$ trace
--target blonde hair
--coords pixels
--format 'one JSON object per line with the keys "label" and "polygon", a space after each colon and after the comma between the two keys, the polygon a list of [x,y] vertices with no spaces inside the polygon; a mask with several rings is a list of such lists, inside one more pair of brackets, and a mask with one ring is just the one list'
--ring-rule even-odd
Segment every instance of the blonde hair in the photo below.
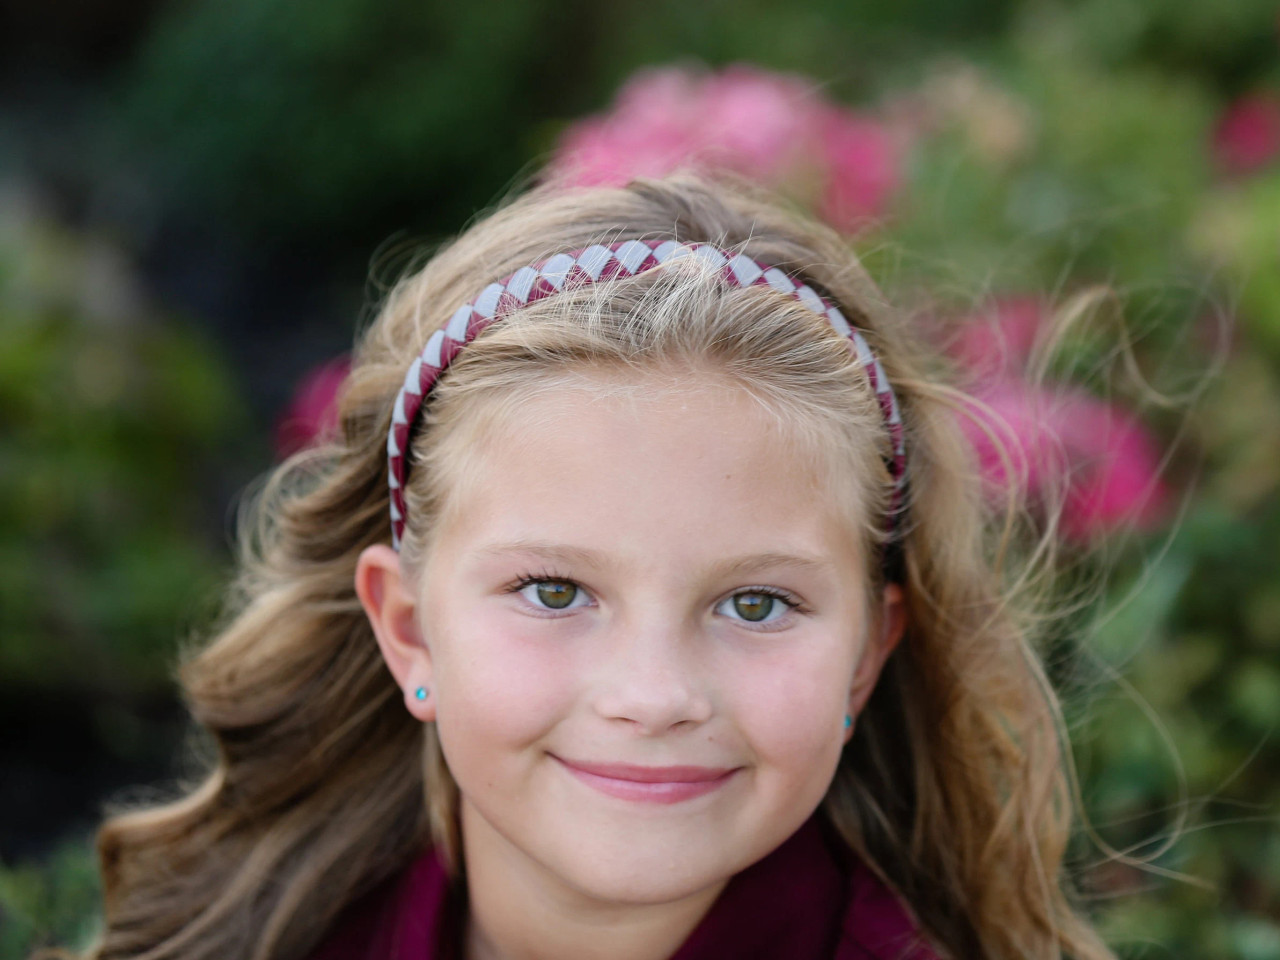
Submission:
{"label": "blonde hair", "polygon": [[[486,284],[557,252],[631,238],[711,242],[802,275],[862,330],[897,391],[905,428],[909,485],[902,528],[908,627],[862,715],[822,807],[842,838],[906,900],[939,950],[954,957],[1103,959],[1113,956],[1075,908],[1063,862],[1072,822],[1070,761],[1057,704],[1036,657],[1025,570],[1010,565],[1012,522],[989,516],[957,418],[968,403],[902,319],[888,307],[840,237],[743,183],[679,175],[613,189],[535,189],[482,220],[396,287],[360,340],[340,405],[340,436],[288,460],[270,476],[242,518],[240,568],[221,629],[182,663],[181,678],[194,719],[212,734],[218,758],[206,780],[177,802],[115,815],[99,831],[106,924],[92,957],[296,959],[305,956],[343,908],[432,844],[457,861],[457,794],[433,728],[413,720],[381,658],[352,583],[360,551],[390,538],[385,440],[393,401],[409,363],[432,332]],[[729,289],[703,270],[664,268],[545,299],[491,327],[459,355],[436,388],[412,449],[404,562],[415,569],[490,419],[509,417],[526,395],[598,370],[645,376],[688,370],[729,378],[782,418],[802,448],[823,452],[838,497],[858,521],[874,596],[890,479],[882,461],[889,440],[875,399],[843,340],[804,307],[766,288]]]}

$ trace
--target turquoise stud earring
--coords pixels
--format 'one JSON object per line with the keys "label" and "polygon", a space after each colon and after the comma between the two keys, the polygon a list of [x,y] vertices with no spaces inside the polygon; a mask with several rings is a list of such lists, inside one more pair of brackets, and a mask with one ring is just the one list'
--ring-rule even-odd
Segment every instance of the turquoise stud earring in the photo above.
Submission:
{"label": "turquoise stud earring", "polygon": [[851,715],[847,714],[844,717],[844,721],[843,726],[847,731],[852,725],[852,719]]}
{"label": "turquoise stud earring", "polygon": [[428,694],[427,688],[423,686],[418,686],[413,694],[418,701],[426,701]]}

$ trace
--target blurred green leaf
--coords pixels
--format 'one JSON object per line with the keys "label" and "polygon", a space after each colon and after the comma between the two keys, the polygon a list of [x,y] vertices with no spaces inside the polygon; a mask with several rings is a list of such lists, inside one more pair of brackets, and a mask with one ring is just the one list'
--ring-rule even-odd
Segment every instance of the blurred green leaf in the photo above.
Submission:
{"label": "blurred green leaf", "polygon": [[75,837],[63,840],[44,861],[13,866],[0,863],[0,959],[19,960],[38,945],[86,947],[97,931],[101,894],[97,862],[89,838]]}

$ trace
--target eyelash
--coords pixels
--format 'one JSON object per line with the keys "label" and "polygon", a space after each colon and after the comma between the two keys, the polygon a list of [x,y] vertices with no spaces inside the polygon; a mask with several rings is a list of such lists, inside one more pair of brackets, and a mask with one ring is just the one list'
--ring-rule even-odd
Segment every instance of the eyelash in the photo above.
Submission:
{"label": "eyelash", "polygon": [[[756,595],[772,597],[782,602],[792,611],[802,613],[808,612],[807,608],[795,595],[777,588],[765,586],[749,586],[738,590],[717,602],[717,607],[726,599],[742,595]],[[571,584],[581,590],[585,589],[580,584],[571,578],[547,572],[537,574],[531,573],[523,574],[507,588],[507,592],[515,594],[532,584],[546,582]],[[764,624],[753,624],[749,621],[743,620],[740,622],[757,631],[766,631],[770,629]],[[558,615],[548,610],[542,612],[553,616]],[[777,621],[767,621],[766,623],[774,623]]]}
{"label": "eyelash", "polygon": [[785,603],[790,609],[802,612],[808,612],[797,596],[778,588],[763,586],[751,586],[734,591],[730,596],[747,595],[759,595],[773,597]]}
{"label": "eyelash", "polygon": [[[517,594],[527,586],[538,583],[557,583],[572,584],[582,591],[583,587],[571,578],[558,575],[549,571],[538,573],[527,573],[522,575],[506,588],[506,593]],[[558,615],[555,611],[538,608],[541,613],[548,615]]]}
{"label": "eyelash", "polygon": [[545,571],[537,574],[531,573],[522,574],[510,585],[506,588],[508,592],[515,593],[532,584],[541,582],[562,583],[572,584],[581,588],[579,584],[571,578],[555,574],[549,571]]}
{"label": "eyelash", "polygon": [[726,600],[735,596],[748,595],[768,596],[778,600],[788,608],[780,619],[760,622],[741,620],[736,621],[751,630],[758,632],[769,632],[780,629],[786,614],[794,612],[803,614],[808,612],[808,608],[794,595],[788,592],[777,588],[765,586],[751,586],[737,590],[717,603],[717,607]]}

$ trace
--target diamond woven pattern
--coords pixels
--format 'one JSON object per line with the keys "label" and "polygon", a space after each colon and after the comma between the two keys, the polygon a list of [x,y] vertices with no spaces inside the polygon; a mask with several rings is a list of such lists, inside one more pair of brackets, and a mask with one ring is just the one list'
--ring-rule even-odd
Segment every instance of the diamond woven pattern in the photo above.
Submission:
{"label": "diamond woven pattern", "polygon": [[895,485],[888,516],[895,517],[900,506],[905,478],[905,445],[898,403],[880,361],[875,358],[861,333],[851,326],[836,306],[777,267],[767,266],[743,254],[727,252],[709,244],[630,240],[556,255],[539,264],[522,268],[507,278],[486,287],[477,297],[457,309],[445,327],[434,332],[410,367],[395,402],[387,440],[388,470],[393,546],[399,551],[405,527],[406,508],[403,491],[408,467],[407,453],[411,436],[428,391],[460,350],[492,323],[522,307],[566,289],[616,278],[634,276],[681,257],[697,257],[720,271],[724,282],[731,287],[766,286],[792,297],[817,314],[825,316],[835,330],[847,338],[875,390],[891,440],[892,457],[885,460]]}

